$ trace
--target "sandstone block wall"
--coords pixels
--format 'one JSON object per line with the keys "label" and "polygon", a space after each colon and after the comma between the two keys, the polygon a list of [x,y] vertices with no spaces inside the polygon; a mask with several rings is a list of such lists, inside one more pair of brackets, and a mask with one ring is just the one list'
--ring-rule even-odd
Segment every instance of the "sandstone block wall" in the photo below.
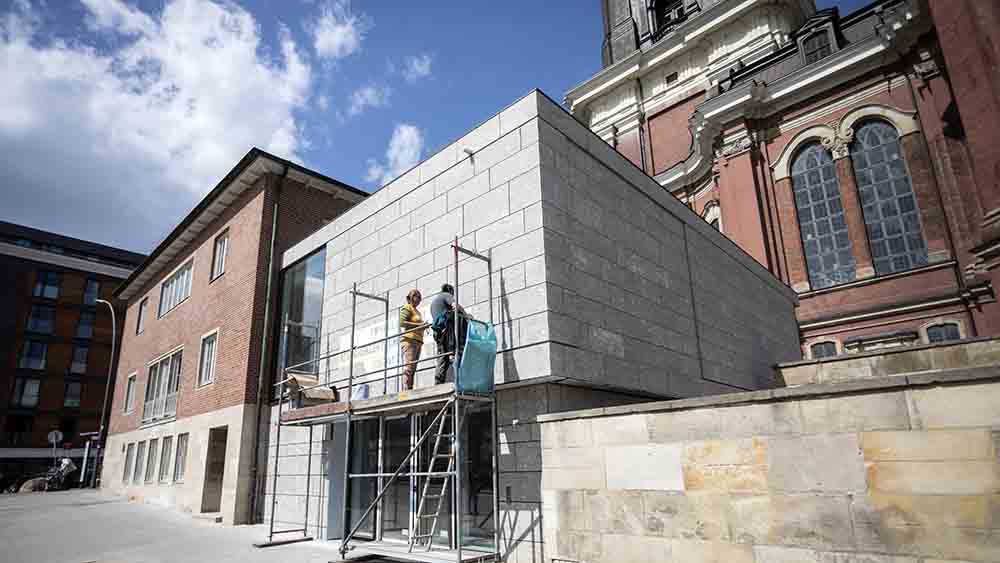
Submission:
{"label": "sandstone block wall", "polygon": [[876,352],[838,356],[826,359],[795,362],[779,365],[779,378],[788,386],[816,383],[833,383],[918,372],[995,365],[1000,364],[1000,339],[983,338],[936,345],[929,345],[881,350]]}
{"label": "sandstone block wall", "polygon": [[995,366],[933,374],[876,378],[837,385],[827,384],[697,399],[601,409],[540,417],[545,561],[610,562],[614,561],[765,563],[896,563],[991,562],[1000,560],[1000,449],[1000,369]]}

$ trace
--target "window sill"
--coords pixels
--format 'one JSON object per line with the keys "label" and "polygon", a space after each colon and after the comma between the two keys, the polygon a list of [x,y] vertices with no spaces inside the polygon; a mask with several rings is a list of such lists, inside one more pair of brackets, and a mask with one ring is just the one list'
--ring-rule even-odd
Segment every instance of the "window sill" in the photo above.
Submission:
{"label": "window sill", "polygon": [[163,319],[173,311],[177,309],[187,301],[190,299],[190,295],[182,300],[176,304],[170,309],[158,315],[157,319]]}
{"label": "window sill", "polygon": [[159,419],[147,422],[141,422],[139,428],[144,429],[170,423],[176,421],[176,415],[172,416],[173,417]]}
{"label": "window sill", "polygon": [[212,386],[215,382],[214,378],[213,380],[207,382],[201,383],[196,384],[195,389],[200,389]]}
{"label": "window sill", "polygon": [[213,277],[210,277],[208,284],[210,285],[217,280],[221,278],[225,275],[226,271],[223,271],[223,272]]}

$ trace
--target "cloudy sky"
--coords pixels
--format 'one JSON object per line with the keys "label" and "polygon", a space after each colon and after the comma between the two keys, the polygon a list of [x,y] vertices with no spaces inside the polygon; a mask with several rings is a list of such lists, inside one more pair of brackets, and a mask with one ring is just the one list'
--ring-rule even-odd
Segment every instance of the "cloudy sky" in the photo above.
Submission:
{"label": "cloudy sky", "polygon": [[[253,145],[370,191],[537,86],[559,101],[566,90],[600,70],[600,2],[596,0],[419,1],[373,0],[45,0],[0,0],[0,170],[0,219],[148,253]],[[857,0],[824,0],[820,4],[844,3],[842,10],[862,3]]]}

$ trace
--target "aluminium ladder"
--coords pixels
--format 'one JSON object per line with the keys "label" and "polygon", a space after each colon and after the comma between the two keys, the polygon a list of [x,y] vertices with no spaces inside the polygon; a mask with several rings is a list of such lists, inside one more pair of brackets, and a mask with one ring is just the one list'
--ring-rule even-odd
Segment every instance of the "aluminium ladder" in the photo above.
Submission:
{"label": "aluminium ladder", "polygon": [[[428,461],[427,472],[418,506],[415,529],[409,540],[408,552],[412,552],[414,547],[426,541],[426,552],[431,550],[443,506],[450,501],[448,494],[448,485],[455,470],[455,430],[456,422],[450,409],[446,407],[439,420],[433,448]],[[438,460],[447,460],[447,470],[443,473],[436,473],[435,470]],[[430,530],[426,533],[421,533],[425,520],[429,520]],[[424,512],[429,499],[434,506],[433,511]],[[448,419],[452,419],[452,427],[451,432],[445,432]],[[445,438],[446,452],[441,453],[442,438]]]}

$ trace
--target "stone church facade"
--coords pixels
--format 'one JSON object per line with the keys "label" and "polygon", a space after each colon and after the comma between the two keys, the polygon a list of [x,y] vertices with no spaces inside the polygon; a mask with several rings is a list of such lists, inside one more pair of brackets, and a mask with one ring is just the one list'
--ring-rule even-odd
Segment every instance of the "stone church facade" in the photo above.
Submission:
{"label": "stone church facade", "polygon": [[[603,70],[567,94],[566,105],[577,118],[795,290],[801,302],[797,312],[804,357],[817,358],[889,347],[995,335],[1000,331],[1000,313],[994,296],[1000,211],[1000,153],[991,137],[1000,125],[1000,79],[997,71],[1000,13],[995,3],[912,0],[879,0],[850,14],[817,9],[810,0],[604,0]],[[976,73],[955,71],[966,68],[982,68]]]}

